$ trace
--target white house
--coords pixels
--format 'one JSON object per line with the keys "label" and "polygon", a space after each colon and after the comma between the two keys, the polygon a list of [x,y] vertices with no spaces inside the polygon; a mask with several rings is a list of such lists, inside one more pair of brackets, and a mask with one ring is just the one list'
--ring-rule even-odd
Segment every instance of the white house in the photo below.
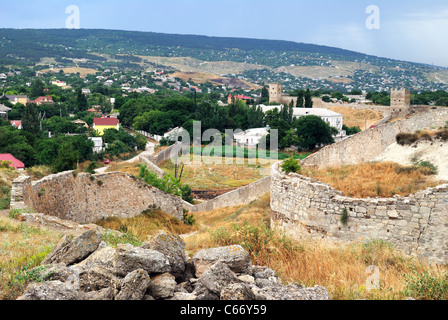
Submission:
{"label": "white house", "polygon": [[89,137],[88,139],[92,141],[93,141],[94,145],[93,150],[94,153],[99,153],[103,151],[103,141],[102,137]]}
{"label": "white house", "polygon": [[294,108],[293,113],[294,117],[299,118],[304,116],[308,116],[312,115],[320,117],[323,121],[327,122],[330,126],[342,131],[343,125],[343,115],[337,113],[333,111],[327,109],[317,108]]}
{"label": "white house", "polygon": [[263,128],[258,128],[248,129],[248,130],[237,133],[234,134],[234,138],[235,142],[239,145],[246,145],[250,147],[254,147],[258,145],[263,137],[267,136],[269,133],[269,127],[265,127]]}

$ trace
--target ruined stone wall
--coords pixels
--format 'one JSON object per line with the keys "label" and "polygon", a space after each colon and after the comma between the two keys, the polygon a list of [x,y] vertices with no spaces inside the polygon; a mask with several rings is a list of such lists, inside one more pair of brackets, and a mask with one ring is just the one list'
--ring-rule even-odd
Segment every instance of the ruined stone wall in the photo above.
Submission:
{"label": "ruined stone wall", "polygon": [[[419,257],[433,263],[448,264],[448,199],[448,184],[422,191],[408,197],[398,197],[383,199],[358,199],[346,197],[340,192],[333,189],[328,185],[297,174],[285,175],[279,169],[279,164],[272,166],[271,185],[271,192],[272,226],[277,229],[297,239],[315,238],[338,242],[346,242],[376,240],[383,240],[391,243],[407,254]],[[340,221],[345,208],[349,217],[346,226]]]}
{"label": "ruined stone wall", "polygon": [[270,187],[271,177],[266,177],[264,178],[244,187],[237,189],[213,199],[198,205],[192,205],[188,203],[184,202],[184,209],[190,212],[201,212],[212,211],[220,208],[237,206],[247,204],[258,199],[262,196],[270,192]]}
{"label": "ruined stone wall", "polygon": [[182,150],[182,144],[181,142],[177,142],[168,148],[162,151],[155,155],[151,156],[149,155],[145,156],[146,158],[157,166],[166,161],[171,159],[176,153],[180,153]]}
{"label": "ruined stone wall", "polygon": [[350,165],[370,161],[374,159],[385,151],[385,149],[396,141],[397,134],[402,133],[412,133],[425,128],[436,128],[443,127],[448,120],[448,108],[444,107],[428,110],[423,113],[417,113],[406,119],[397,121],[379,126],[350,137],[338,143],[326,147],[304,160],[302,165],[309,166],[315,166],[321,168],[333,166]]}
{"label": "ruined stone wall", "polygon": [[183,204],[181,199],[163,192],[131,177],[130,175],[120,172],[91,175],[87,174],[77,174],[70,171],[46,177],[39,181],[31,182],[29,178],[22,177],[15,184],[15,199],[10,199],[14,202],[23,203],[25,207],[31,208],[37,212],[80,223],[93,223],[103,218],[112,217],[127,218],[139,215],[145,210],[154,205],[169,214],[183,221]]}

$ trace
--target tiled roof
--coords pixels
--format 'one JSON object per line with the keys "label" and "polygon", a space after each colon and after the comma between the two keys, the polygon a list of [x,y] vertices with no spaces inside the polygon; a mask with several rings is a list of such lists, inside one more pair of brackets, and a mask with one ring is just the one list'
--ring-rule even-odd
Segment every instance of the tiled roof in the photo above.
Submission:
{"label": "tiled roof", "polygon": [[9,166],[16,168],[14,169],[20,169],[25,168],[25,164],[10,154],[0,154],[0,162],[3,161],[10,161],[13,163]]}

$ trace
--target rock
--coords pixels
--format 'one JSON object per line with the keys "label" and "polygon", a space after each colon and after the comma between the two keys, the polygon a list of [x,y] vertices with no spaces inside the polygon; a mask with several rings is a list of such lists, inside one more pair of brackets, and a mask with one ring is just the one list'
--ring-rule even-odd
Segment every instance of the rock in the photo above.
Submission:
{"label": "rock", "polygon": [[98,291],[104,289],[111,288],[114,290],[120,290],[120,280],[114,274],[111,270],[99,266],[95,266],[89,269],[81,271],[79,276],[80,280],[80,289],[84,292]]}
{"label": "rock", "polygon": [[53,251],[46,257],[42,263],[42,265],[52,264],[57,263],[62,263],[69,265],[82,261],[84,259],[97,249],[101,241],[102,235],[98,232],[94,230],[89,230],[74,238],[68,235],[64,236]]}
{"label": "rock", "polygon": [[212,292],[206,288],[203,284],[198,281],[198,282],[195,283],[195,287],[192,293],[194,295],[197,297],[196,300],[215,301],[220,299],[220,295]]}
{"label": "rock", "polygon": [[165,300],[178,301],[194,301],[198,299],[199,298],[195,295],[191,293],[175,292],[173,297]]}
{"label": "rock", "polygon": [[84,294],[71,285],[60,281],[48,281],[50,282],[34,283],[27,287],[23,295],[16,300],[44,300],[49,301],[62,300],[67,301],[80,300],[84,300],[85,298]]}
{"label": "rock", "polygon": [[233,272],[238,273],[243,273],[250,272],[251,264],[248,252],[238,245],[223,247],[218,248],[206,249],[201,250],[194,255],[192,259],[195,269],[197,277],[199,277],[213,265],[218,261],[221,261],[227,265]]}
{"label": "rock", "polygon": [[285,286],[281,285],[270,286],[266,287],[254,291],[257,297],[264,297],[268,300],[278,300],[276,301],[285,300],[329,300],[329,295],[326,289],[322,287],[318,286],[311,288],[302,288],[293,284]]}
{"label": "rock", "polygon": [[98,249],[87,258],[81,262],[76,265],[82,269],[88,269],[97,266],[113,271],[115,269],[116,249],[109,247],[103,247],[105,248]]}
{"label": "rock", "polygon": [[37,274],[38,278],[44,281],[54,281],[58,280],[64,282],[74,273],[63,263],[55,263],[57,264],[52,264],[36,267],[29,271],[33,274]]}
{"label": "rock", "polygon": [[101,301],[105,301],[114,300],[115,294],[114,289],[110,288],[106,288],[101,290],[97,291],[88,292],[84,294],[84,300]]}
{"label": "rock", "polygon": [[249,301],[257,299],[255,295],[252,291],[249,287],[249,286],[243,283],[238,283],[234,284],[231,284],[222,289],[221,294],[221,300],[242,300]]}
{"label": "rock", "polygon": [[153,237],[150,241],[143,243],[140,247],[144,249],[149,249],[157,251],[165,255],[168,259],[171,266],[171,274],[177,278],[181,278],[184,274],[186,267],[187,259],[185,255],[185,247],[186,245],[182,238],[177,235],[172,234],[164,231],[161,231]]}
{"label": "rock", "polygon": [[117,248],[117,252],[115,264],[115,271],[117,275],[124,276],[136,270],[141,269],[145,270],[149,274],[171,272],[171,267],[169,261],[166,256],[159,252],[153,250],[134,247],[129,244],[124,245],[119,245]]}
{"label": "rock", "polygon": [[150,280],[148,273],[142,269],[138,269],[128,274],[124,279],[122,283],[122,288],[116,297],[116,300],[141,300],[145,297],[145,293],[149,286]]}
{"label": "rock", "polygon": [[152,277],[149,285],[148,292],[155,299],[163,299],[170,298],[174,296],[175,289],[177,284],[174,276],[168,273],[164,273],[166,274],[159,275]]}
{"label": "rock", "polygon": [[224,263],[220,261],[218,261],[200,276],[198,279],[201,284],[211,292],[215,294],[220,295],[222,289],[228,285],[242,282],[236,276],[234,272]]}

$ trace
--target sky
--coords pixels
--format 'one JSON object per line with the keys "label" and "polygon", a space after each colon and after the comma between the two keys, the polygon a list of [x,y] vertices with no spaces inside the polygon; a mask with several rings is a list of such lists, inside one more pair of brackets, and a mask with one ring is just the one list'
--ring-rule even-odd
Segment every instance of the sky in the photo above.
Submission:
{"label": "sky", "polygon": [[[394,59],[431,64],[448,67],[448,0],[326,0],[174,0],[166,1],[144,0],[33,0],[9,1],[0,0],[0,28],[66,28],[66,23],[73,12],[65,13],[68,6],[73,5],[79,7],[79,27],[83,29],[108,29],[216,36],[285,40],[331,46]],[[367,10],[369,6],[374,6],[374,10]]]}

